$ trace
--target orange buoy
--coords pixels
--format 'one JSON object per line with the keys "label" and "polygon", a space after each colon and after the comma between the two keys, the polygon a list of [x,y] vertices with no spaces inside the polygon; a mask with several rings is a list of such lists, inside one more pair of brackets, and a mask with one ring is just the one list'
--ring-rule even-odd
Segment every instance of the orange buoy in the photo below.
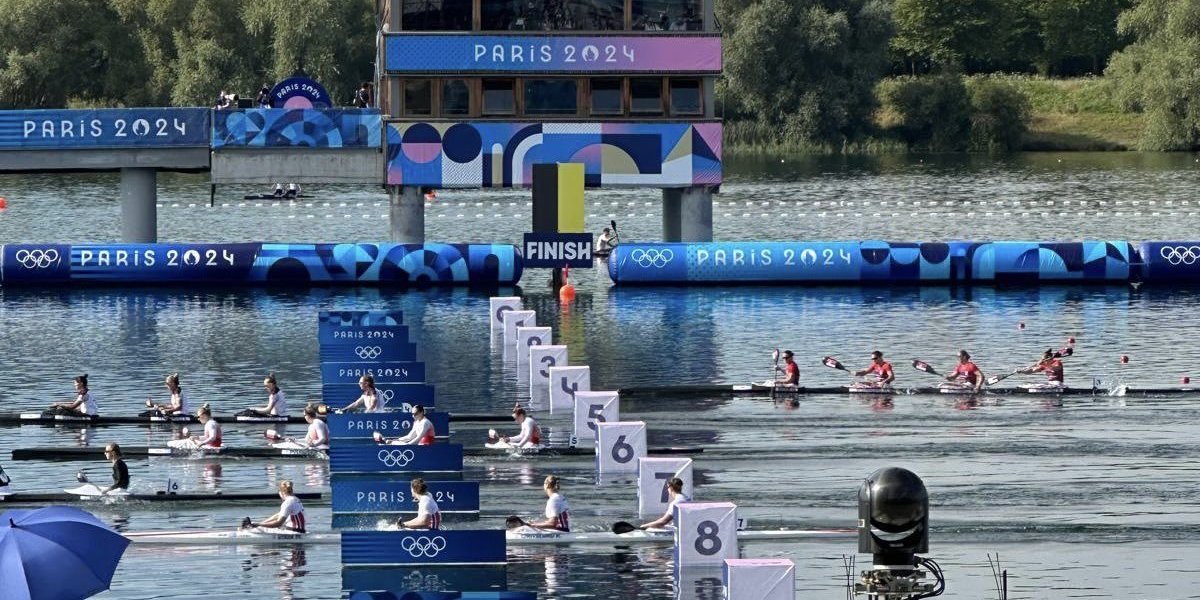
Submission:
{"label": "orange buoy", "polygon": [[563,284],[559,291],[560,302],[570,302],[574,299],[576,294],[574,286],[569,281],[569,266],[564,266],[563,273]]}
{"label": "orange buoy", "polygon": [[1020,330],[1024,330],[1026,327],[1026,325],[1023,321],[1018,323],[1018,329]]}
{"label": "orange buoy", "polygon": [[1122,355],[1119,361],[1123,364],[1128,364],[1130,359],[1128,355]]}
{"label": "orange buoy", "polygon": [[428,201],[432,201],[436,199],[436,194],[434,190],[429,190],[431,191],[426,192],[424,196],[427,202]]}
{"label": "orange buoy", "polygon": [[7,202],[5,198],[1,196],[0,197],[0,210],[6,209],[7,207]]}
{"label": "orange buoy", "polygon": [[570,302],[574,300],[576,294],[574,286],[568,282],[560,288],[559,292],[560,300],[563,302]]}
{"label": "orange buoy", "polygon": [[1185,385],[1190,384],[1190,378],[1189,376],[1185,376],[1181,378],[1181,383]]}
{"label": "orange buoy", "polygon": [[1075,345],[1076,343],[1076,338],[1073,336],[1068,338],[1068,345]]}

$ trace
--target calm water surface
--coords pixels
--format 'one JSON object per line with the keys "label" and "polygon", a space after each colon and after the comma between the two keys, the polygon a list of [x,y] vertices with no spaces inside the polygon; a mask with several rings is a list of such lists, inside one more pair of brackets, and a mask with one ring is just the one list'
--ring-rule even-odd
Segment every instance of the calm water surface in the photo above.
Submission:
{"label": "calm water surface", "polygon": [[[798,407],[778,406],[758,398],[623,399],[622,415],[648,422],[651,444],[704,446],[696,462],[698,499],[735,501],[754,526],[849,527],[855,523],[857,488],[864,477],[882,466],[904,466],[924,477],[933,501],[931,552],[949,576],[948,598],[996,597],[987,555],[1000,553],[1013,598],[1179,598],[1200,596],[1200,568],[1190,559],[1200,527],[1198,409],[1193,399],[1091,398],[989,398],[975,404],[949,397],[898,396],[888,402],[834,395],[806,397]],[[1066,363],[1068,382],[1168,386],[1200,373],[1198,291],[1115,287],[992,290],[809,288],[616,289],[596,273],[579,273],[580,297],[562,308],[534,272],[519,290],[570,351],[572,364],[590,364],[595,389],[665,384],[740,383],[769,376],[774,347],[794,348],[806,383],[839,385],[844,374],[818,365],[828,353],[855,367],[876,347],[888,352],[906,385],[936,382],[904,365],[918,357],[947,369],[959,347],[970,348],[987,373],[1007,371],[1075,335],[1079,348]],[[0,403],[10,412],[66,398],[72,374],[88,371],[103,413],[132,413],[149,394],[161,398],[163,375],[178,370],[192,402],[209,402],[222,414],[262,401],[259,383],[265,371],[277,372],[294,405],[319,398],[315,315],[326,308],[400,308],[405,314],[443,411],[502,413],[521,396],[522,382],[491,350],[486,325],[487,291],[150,289],[0,290]],[[1062,154],[1011,158],[735,159],[715,211],[720,239],[1197,239],[1199,164],[1188,155]],[[212,209],[202,177],[161,175],[160,238],[168,241],[379,241],[387,238],[386,195],[375,189],[313,188],[314,201],[275,204],[238,200],[252,188],[220,188]],[[335,598],[347,595],[336,547],[302,548],[129,548],[108,598]],[[718,598],[719,571],[673,582],[670,548],[512,549],[507,574],[510,589],[538,590],[545,598]],[[537,483],[548,473],[564,476],[577,527],[592,530],[635,515],[636,492],[630,481],[596,481],[590,459],[469,458],[464,477],[483,482],[482,527],[498,526],[507,513],[537,513],[544,500]],[[117,176],[0,176],[0,191],[11,207],[0,214],[0,241],[102,241],[119,236]],[[264,491],[286,477],[305,490],[328,490],[328,468],[317,461],[152,459],[130,460],[135,488],[150,492],[174,478],[187,490]],[[444,192],[428,209],[429,240],[516,242],[531,219],[525,193]],[[743,544],[742,556],[795,559],[799,598],[844,598],[844,557],[857,546],[849,540]],[[265,516],[276,506],[100,506],[94,512],[124,530],[231,526],[246,515]],[[17,447],[160,443],[172,435],[170,427],[117,426],[89,429],[26,426],[0,428],[0,458]],[[589,228],[616,220],[625,239],[657,239],[662,222],[656,191],[603,192],[589,194]],[[105,463],[4,462],[22,490],[70,488],[80,466],[103,478]],[[261,445],[263,426],[228,425],[229,445]],[[479,444],[488,425],[454,424],[455,441]],[[327,504],[307,511],[318,530],[330,527]],[[547,416],[542,423],[561,433],[570,423]],[[436,587],[436,573],[409,580]]]}

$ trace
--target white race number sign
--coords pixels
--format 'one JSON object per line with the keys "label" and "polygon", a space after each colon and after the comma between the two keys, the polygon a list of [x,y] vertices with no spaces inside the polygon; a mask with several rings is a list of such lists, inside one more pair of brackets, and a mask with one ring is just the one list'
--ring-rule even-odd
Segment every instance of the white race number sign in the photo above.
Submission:
{"label": "white race number sign", "polygon": [[646,424],[640,421],[627,422],[597,423],[597,439],[596,448],[597,468],[600,474],[637,472],[638,459],[645,456],[647,452],[646,433]]}
{"label": "white race number sign", "polygon": [[674,552],[677,567],[706,566],[721,566],[725,559],[739,558],[739,553],[736,538],[736,505],[728,502],[719,503],[683,503],[677,505],[674,519],[676,526]]}
{"label": "white race number sign", "polygon": [[529,390],[531,402],[543,406],[549,402],[550,369],[554,367],[561,367],[568,366],[568,348],[564,345],[543,345],[541,346],[530,346],[528,350],[530,375],[529,380]]}
{"label": "white race number sign", "polygon": [[515,335],[516,339],[515,348],[518,368],[523,369],[528,365],[529,355],[527,348],[533,346],[550,345],[552,342],[552,331],[550,327],[517,327]]}
{"label": "white race number sign", "polygon": [[726,559],[724,563],[723,576],[726,600],[795,600],[795,565],[791,559]]}
{"label": "white race number sign", "polygon": [[586,366],[570,366],[566,367],[550,367],[549,372],[549,386],[550,414],[567,413],[574,410],[574,394],[579,391],[590,391],[590,368]]}
{"label": "white race number sign", "polygon": [[515,347],[516,339],[516,329],[519,327],[532,327],[536,326],[536,315],[535,311],[512,310],[503,313],[503,342],[505,349],[505,354],[509,353],[511,349]]}
{"label": "white race number sign", "polygon": [[688,498],[696,498],[693,494],[693,462],[691,458],[677,457],[667,457],[655,458],[643,457],[638,460],[638,494],[639,516],[643,518],[658,517],[664,514],[670,501],[666,483],[671,479],[677,477],[683,481],[683,494]]}
{"label": "white race number sign", "polygon": [[504,313],[515,310],[520,310],[522,305],[520,297],[491,297],[489,300],[489,314],[490,330],[494,336],[502,332],[503,328],[503,317]]}
{"label": "white race number sign", "polygon": [[595,443],[597,423],[612,422],[619,421],[619,394],[615,391],[577,391],[574,396],[574,422],[573,437],[576,446],[585,447],[592,447]]}

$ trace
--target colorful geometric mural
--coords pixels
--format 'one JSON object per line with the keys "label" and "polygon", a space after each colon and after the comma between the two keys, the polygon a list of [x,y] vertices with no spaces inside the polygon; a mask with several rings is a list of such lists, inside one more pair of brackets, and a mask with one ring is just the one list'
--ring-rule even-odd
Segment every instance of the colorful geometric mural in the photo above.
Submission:
{"label": "colorful geometric mural", "polygon": [[212,138],[211,145],[213,149],[254,147],[381,148],[382,117],[377,109],[272,109],[212,110]]}
{"label": "colorful geometric mural", "polygon": [[935,243],[865,241],[857,242],[728,242],[716,243],[622,244],[609,256],[609,276],[617,283],[658,284],[743,282],[846,283],[884,284],[891,283],[960,283],[983,282],[1011,283],[1127,281],[1140,278],[1138,254],[1132,243],[1121,241],[1039,242],[1016,241]]}
{"label": "colorful geometric mural", "polygon": [[460,123],[388,123],[387,184],[453,188],[529,187],[533,163],[578,162],[585,164],[585,184],[590,187],[684,187],[722,183],[722,124],[718,122],[682,123],[524,123],[482,122]]}
{"label": "colorful geometric mural", "polygon": [[514,246],[505,244],[440,244],[349,243],[301,244],[250,243],[169,244],[0,244],[0,285],[39,285],[59,283],[196,283],[305,285],[309,284],[454,285],[489,285],[517,283],[522,273],[522,261]]}

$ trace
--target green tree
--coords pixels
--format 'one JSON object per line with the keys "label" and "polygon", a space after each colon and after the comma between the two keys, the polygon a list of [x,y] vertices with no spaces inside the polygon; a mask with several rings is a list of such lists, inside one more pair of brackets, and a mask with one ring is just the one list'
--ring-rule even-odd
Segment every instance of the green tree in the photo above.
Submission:
{"label": "green tree", "polygon": [[891,32],[891,10],[884,0],[736,0],[722,5],[722,23],[729,33],[725,56],[728,102],[750,113],[760,122],[777,126],[781,140],[839,144],[858,137],[868,129],[876,104],[872,89],[888,66],[887,45]]}
{"label": "green tree", "polygon": [[971,108],[969,148],[976,151],[1003,152],[1013,151],[1019,149],[1027,129],[1031,113],[1031,106],[1028,97],[1012,83],[989,78],[976,79],[968,88]]}
{"label": "green tree", "polygon": [[962,68],[970,61],[978,61],[992,56],[997,45],[997,29],[1001,23],[1002,6],[999,0],[894,0],[894,15],[896,33],[892,41],[892,48],[915,72],[917,63]]}
{"label": "green tree", "polygon": [[1117,31],[1134,39],[1133,43],[1112,56],[1106,73],[1114,82],[1118,97],[1126,109],[1145,112],[1147,120],[1140,146],[1146,150],[1183,150],[1200,147],[1200,0],[1140,0],[1133,7],[1121,14]]}
{"label": "green tree", "polygon": [[882,91],[884,102],[898,118],[894,129],[911,149],[938,151],[960,151],[967,148],[972,116],[970,99],[961,74],[949,70],[935,75],[901,78],[884,87]]}
{"label": "green tree", "polygon": [[128,83],[145,79],[148,69],[136,47],[126,41],[134,34],[109,8],[105,0],[0,0],[0,108],[37,107],[62,107],[72,98],[87,103],[102,101],[137,104],[147,99],[142,90]]}
{"label": "green tree", "polygon": [[1090,73],[1099,75],[1107,58],[1121,46],[1122,38],[1117,31],[1117,20],[1121,12],[1129,7],[1129,0],[1036,0],[1034,8],[1041,25],[1043,51],[1039,66],[1044,75],[1064,70],[1062,64],[1069,59],[1084,59],[1090,63]]}

